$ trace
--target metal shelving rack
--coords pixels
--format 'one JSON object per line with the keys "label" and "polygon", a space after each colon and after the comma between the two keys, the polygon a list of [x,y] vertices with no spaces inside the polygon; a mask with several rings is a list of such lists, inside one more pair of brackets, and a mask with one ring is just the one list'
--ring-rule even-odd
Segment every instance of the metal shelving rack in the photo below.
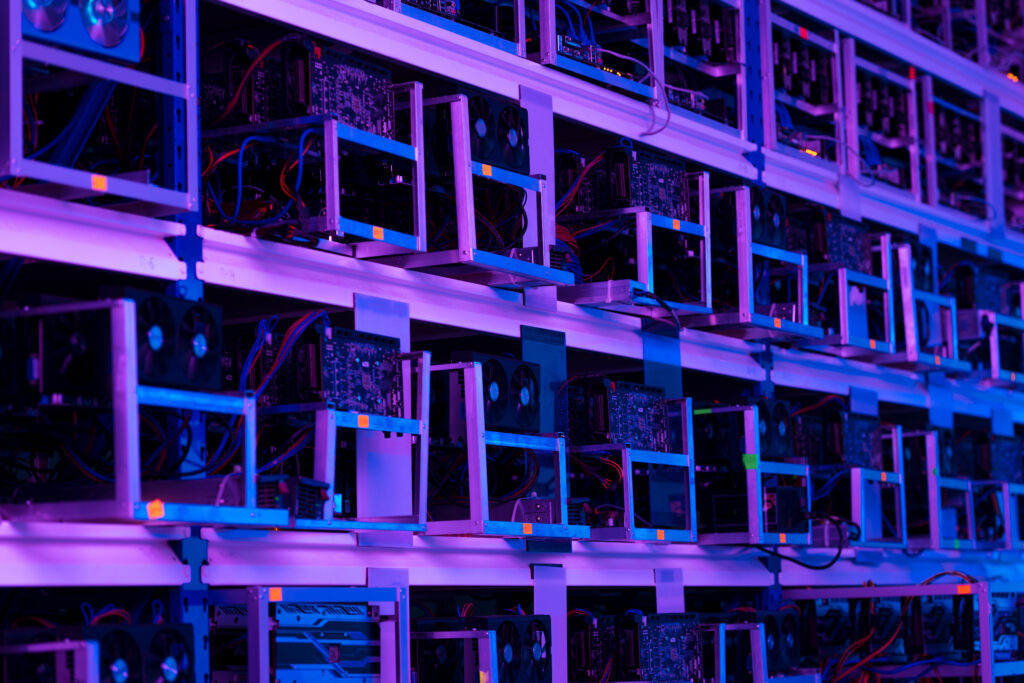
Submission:
{"label": "metal shelving rack", "polygon": [[[1002,75],[912,31],[909,25],[851,0],[787,0],[786,6],[836,30],[837,42],[828,42],[846,82],[834,115],[848,153],[833,164],[773,150],[774,122],[754,136],[743,113],[739,133],[694,116],[675,115],[663,132],[643,138],[644,144],[748,181],[756,181],[887,226],[893,233],[891,288],[907,315],[895,356],[870,362],[728,336],[684,325],[668,343],[683,368],[781,387],[842,394],[866,389],[883,401],[937,416],[949,412],[991,419],[999,411],[1024,424],[1024,401],[1012,390],[1021,380],[994,364],[986,386],[968,379],[958,355],[955,301],[914,288],[907,249],[898,233],[930,234],[940,243],[983,256],[999,251],[1006,265],[1024,268],[1024,236],[1006,223],[1001,184],[1002,117],[1024,118],[1024,88]],[[1000,500],[1009,527],[999,552],[973,552],[974,538],[943,538],[939,532],[942,487],[966,493],[968,518],[973,482],[930,476],[933,535],[912,561],[896,548],[847,547],[831,571],[817,572],[785,563],[777,573],[766,568],[756,550],[704,545],[683,533],[642,539],[653,543],[612,542],[565,532],[557,544],[529,546],[521,527],[488,537],[412,534],[426,522],[421,517],[392,538],[363,536],[359,524],[340,534],[286,528],[288,521],[270,515],[254,530],[207,526],[198,532],[171,524],[197,521],[164,505],[161,525],[55,523],[32,520],[0,522],[1,585],[11,587],[130,585],[186,587],[196,595],[219,588],[344,586],[377,590],[371,598],[403,606],[410,586],[515,586],[533,589],[538,611],[553,616],[552,652],[565,652],[565,590],[570,586],[625,586],[654,588],[661,606],[683,586],[834,586],[876,581],[880,556],[889,582],[911,584],[947,568],[1024,582],[1024,536],[1019,526],[1024,484],[1002,483]],[[635,360],[650,360],[645,334],[651,322],[623,307],[591,307],[558,299],[553,290],[562,272],[522,291],[208,229],[0,188],[0,254],[146,278],[164,285],[218,286],[237,294],[273,295],[350,310],[364,294],[404,303],[411,320],[518,338],[522,324],[565,333],[567,346]],[[516,3],[517,38],[506,45],[478,41],[468,32],[451,31],[441,20],[424,21],[397,4],[389,8],[358,0],[220,0],[219,4],[262,16],[518,101],[523,86],[549,97],[554,116],[637,139],[650,127],[651,113],[638,88],[628,95],[525,58],[523,2]],[[916,101],[921,77],[940,79],[982,100],[985,198],[998,209],[979,218],[936,204],[919,181],[905,192],[858,181],[856,90],[850,87],[859,45],[886,52],[911,69],[901,80]],[[907,310],[921,301],[952,317],[941,352],[925,353]],[[11,86],[23,56],[68,61],[53,49],[21,44],[17,6],[11,3],[3,27],[12,51],[0,64]],[[120,70],[114,76],[183,100],[188,125],[195,129],[195,63],[190,59],[183,82],[159,82]],[[773,110],[775,89],[752,86],[745,70],[771,47],[769,26],[767,44],[729,71],[739,86],[740,109]],[[196,208],[198,162],[189,161],[184,191],[134,197],[156,199],[156,213]],[[681,58],[661,43],[662,4],[649,11],[650,73],[663,79],[663,59]],[[68,175],[64,182],[83,191],[140,194],[127,180]],[[196,396],[137,388],[133,399],[185,407]],[[12,106],[0,118],[11,148],[22,148],[20,108]],[[813,562],[829,560],[834,548],[787,547],[780,552]],[[134,488],[128,488],[129,518],[153,517]],[[737,3],[741,16],[756,17],[772,16],[766,1]],[[255,415],[244,397],[222,398],[215,408]],[[798,546],[811,538],[769,539],[756,521],[751,540]],[[201,257],[175,249],[186,234],[202,243]],[[547,190],[541,178],[508,178],[539,194]],[[500,170],[473,163],[471,174],[501,180]],[[686,228],[707,238],[716,227],[703,220]],[[645,214],[647,230],[680,228]],[[935,431],[920,436],[930,443],[928,466],[936,465]],[[882,473],[861,472],[850,486],[859,487]],[[554,680],[565,680],[565,659],[555,658]],[[992,322],[1023,330],[1024,323],[1004,316]],[[8,156],[10,170],[27,172],[34,168]],[[196,12],[187,10],[186,35],[195,31]],[[188,158],[196,160],[198,137],[189,137]],[[260,606],[273,599],[273,588],[253,598]],[[762,247],[744,258],[781,256]],[[906,487],[907,472],[884,473]],[[764,327],[782,329],[782,320],[767,318]],[[982,664],[982,680],[992,681],[993,669]],[[333,411],[322,406],[320,419],[329,424]],[[474,221],[471,212],[460,217],[468,230]],[[424,251],[419,235],[409,251]],[[459,180],[471,192],[471,176]]]}

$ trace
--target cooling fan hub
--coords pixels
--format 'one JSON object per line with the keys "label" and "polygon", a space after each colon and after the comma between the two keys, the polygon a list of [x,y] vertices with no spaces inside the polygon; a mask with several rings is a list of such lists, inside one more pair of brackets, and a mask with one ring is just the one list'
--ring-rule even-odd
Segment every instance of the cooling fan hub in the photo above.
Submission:
{"label": "cooling fan hub", "polygon": [[522,406],[529,406],[531,402],[532,397],[529,386],[525,385],[520,388],[519,395],[519,401]]}
{"label": "cooling fan hub", "polygon": [[163,329],[158,325],[152,325],[147,331],[147,343],[151,350],[155,352],[160,350],[163,346],[165,341]]}
{"label": "cooling fan hub", "polygon": [[503,658],[506,663],[511,663],[514,656],[514,652],[512,647],[510,643],[505,643],[502,653]]}
{"label": "cooling fan hub", "polygon": [[206,356],[209,350],[208,340],[205,335],[201,333],[198,333],[192,337],[192,352],[197,358],[201,359]]}
{"label": "cooling fan hub", "polygon": [[164,680],[168,683],[172,683],[177,680],[181,670],[181,668],[176,658],[172,656],[168,656],[160,663],[160,669]]}
{"label": "cooling fan hub", "polygon": [[532,652],[533,659],[536,663],[541,660],[543,656],[543,648],[540,642],[534,641],[532,648]]}
{"label": "cooling fan hub", "polygon": [[482,138],[486,137],[488,133],[488,126],[486,121],[482,118],[477,118],[474,124],[474,128],[477,135]]}
{"label": "cooling fan hub", "polygon": [[501,393],[501,388],[496,381],[491,381],[488,386],[488,395],[491,401],[497,401]]}
{"label": "cooling fan hub", "polygon": [[122,658],[118,658],[111,662],[110,667],[111,680],[115,683],[126,683],[129,679],[131,674],[127,662]]}
{"label": "cooling fan hub", "polygon": [[120,44],[127,32],[129,23],[128,10],[128,4],[126,0],[87,0],[81,6],[82,19],[84,23],[86,31],[93,40],[104,47],[113,47]]}
{"label": "cooling fan hub", "polygon": [[507,139],[509,146],[514,148],[518,146],[519,142],[519,135],[517,129],[511,128],[508,132]]}
{"label": "cooling fan hub", "polygon": [[62,25],[66,16],[68,4],[68,0],[23,0],[22,4],[24,13],[29,22],[38,30],[46,32],[54,31]]}

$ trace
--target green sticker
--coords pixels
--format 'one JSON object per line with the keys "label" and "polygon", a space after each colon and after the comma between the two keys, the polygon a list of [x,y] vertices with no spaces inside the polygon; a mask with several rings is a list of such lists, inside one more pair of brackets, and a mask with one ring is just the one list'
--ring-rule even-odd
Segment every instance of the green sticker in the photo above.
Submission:
{"label": "green sticker", "polygon": [[959,550],[960,546],[960,540],[958,539],[954,539],[953,542],[953,548]]}
{"label": "green sticker", "polygon": [[693,410],[693,414],[696,415],[702,415],[711,414],[713,411],[713,409],[708,408],[706,409],[697,409]]}
{"label": "green sticker", "polygon": [[742,461],[745,468],[749,470],[753,469],[757,469],[759,459],[757,454],[742,454]]}

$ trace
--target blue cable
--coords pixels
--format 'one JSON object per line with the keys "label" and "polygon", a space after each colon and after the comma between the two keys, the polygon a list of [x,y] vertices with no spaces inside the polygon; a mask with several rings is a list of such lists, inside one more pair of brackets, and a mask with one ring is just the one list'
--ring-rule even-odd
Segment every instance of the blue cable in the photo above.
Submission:
{"label": "blue cable", "polygon": [[812,498],[815,501],[825,497],[829,494],[836,485],[839,480],[846,472],[844,471],[839,471],[830,478],[821,488],[817,490]]}
{"label": "blue cable", "polygon": [[313,432],[311,431],[281,455],[261,467],[257,468],[257,473],[263,473],[275,467],[279,464],[289,459],[295,455],[303,448],[311,442],[313,438]]}
{"label": "blue cable", "polygon": [[576,31],[570,15],[561,4],[555,3],[556,10],[559,10],[564,16],[568,25],[568,31],[569,37],[579,41],[580,39]]}

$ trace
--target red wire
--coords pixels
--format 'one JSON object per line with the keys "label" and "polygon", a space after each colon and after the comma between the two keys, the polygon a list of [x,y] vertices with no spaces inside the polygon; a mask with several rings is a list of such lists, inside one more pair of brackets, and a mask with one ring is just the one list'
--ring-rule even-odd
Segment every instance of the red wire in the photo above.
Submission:
{"label": "red wire", "polygon": [[219,122],[229,115],[237,105],[244,90],[245,85],[255,70],[263,61],[268,56],[287,40],[283,38],[275,41],[258,54],[246,70],[232,98],[227,105],[224,110],[212,123],[215,124]]}

